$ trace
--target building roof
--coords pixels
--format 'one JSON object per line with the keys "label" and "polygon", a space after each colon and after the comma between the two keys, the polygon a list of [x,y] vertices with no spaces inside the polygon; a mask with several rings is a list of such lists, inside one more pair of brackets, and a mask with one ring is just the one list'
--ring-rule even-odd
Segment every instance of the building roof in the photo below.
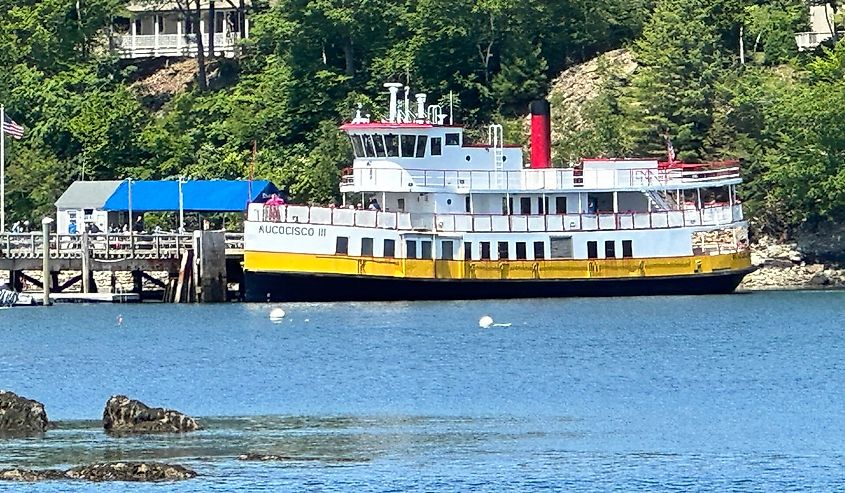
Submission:
{"label": "building roof", "polygon": [[55,203],[56,209],[102,209],[106,201],[115,191],[122,181],[75,181],[70,185]]}
{"label": "building roof", "polygon": [[[127,10],[134,13],[141,12],[161,12],[180,11],[180,6],[179,2],[172,0],[148,0],[146,1],[132,1],[126,7]],[[233,0],[231,3],[224,0],[215,2],[215,8],[219,11],[236,8],[231,5],[239,6],[239,0]],[[200,8],[208,11],[210,2],[209,0],[200,0]],[[247,8],[251,7],[251,0],[245,0],[244,4]],[[195,2],[191,2],[191,9],[195,6]],[[187,4],[183,1],[180,5],[184,6]]]}
{"label": "building roof", "polygon": [[[278,193],[276,186],[268,181],[260,180],[251,182],[244,180],[190,180],[182,183],[182,210],[192,212],[241,212],[246,210],[248,203],[264,200],[274,193]],[[180,211],[178,181],[169,180],[167,181],[131,181],[132,212],[165,211]],[[128,211],[130,189],[128,181],[122,181],[104,205],[104,210],[117,211]]]}

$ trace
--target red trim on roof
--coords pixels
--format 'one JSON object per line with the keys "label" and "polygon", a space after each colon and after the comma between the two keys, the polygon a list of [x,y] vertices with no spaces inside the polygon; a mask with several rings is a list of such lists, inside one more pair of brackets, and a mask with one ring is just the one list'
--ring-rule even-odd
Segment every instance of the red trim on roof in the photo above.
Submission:
{"label": "red trim on roof", "polygon": [[398,129],[407,128],[412,129],[433,128],[434,125],[426,123],[392,123],[373,122],[369,123],[351,123],[345,124],[340,127],[341,130],[356,130],[379,129]]}

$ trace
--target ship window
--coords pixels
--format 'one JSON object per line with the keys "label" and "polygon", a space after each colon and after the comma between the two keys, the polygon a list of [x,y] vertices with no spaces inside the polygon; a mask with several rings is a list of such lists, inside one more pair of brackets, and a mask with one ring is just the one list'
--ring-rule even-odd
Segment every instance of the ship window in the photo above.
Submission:
{"label": "ship window", "polygon": [[572,236],[565,236],[563,237],[550,237],[550,258],[573,258]]}
{"label": "ship window", "polygon": [[524,215],[531,215],[531,203],[532,201],[530,197],[521,197],[520,200],[520,213]]}
{"label": "ship window", "polygon": [[425,157],[425,152],[427,140],[427,136],[422,135],[417,138],[416,153],[416,157],[421,158]]}
{"label": "ship window", "polygon": [[394,134],[389,134],[384,136],[386,152],[388,157],[399,157],[399,145],[398,136]]}
{"label": "ship window", "polygon": [[431,137],[431,156],[440,156],[442,153],[442,139],[439,137]]}
{"label": "ship window", "polygon": [[365,146],[365,153],[366,157],[376,157],[372,136],[368,135],[363,137],[363,139]]}
{"label": "ship window", "polygon": [[632,248],[632,240],[622,240],[622,254],[623,258],[631,258],[633,257]]}
{"label": "ship window", "polygon": [[538,207],[538,214],[547,214],[549,210],[549,197],[541,197],[537,199]]}
{"label": "ship window", "polygon": [[589,259],[594,259],[598,258],[597,243],[596,241],[588,241],[587,244],[587,248],[588,252],[587,255]]}
{"label": "ship window", "polygon": [[555,200],[556,214],[565,214],[567,211],[567,201],[566,197],[556,197]]}
{"label": "ship window", "polygon": [[432,241],[421,241],[421,259],[432,259]]}
{"label": "ship window", "polygon": [[537,260],[545,259],[544,242],[540,241],[536,241],[538,242],[534,242],[534,259]]}
{"label": "ship window", "polygon": [[490,258],[490,242],[480,242],[480,258],[483,260],[489,260]]}
{"label": "ship window", "polygon": [[471,211],[471,200],[469,196],[468,196],[466,197],[465,198],[465,212],[470,213]]}
{"label": "ship window", "polygon": [[362,238],[361,243],[361,256],[373,257],[373,238]]}
{"label": "ship window", "polygon": [[453,260],[454,250],[453,241],[441,241],[441,247],[440,258],[443,260]]}
{"label": "ship window", "polygon": [[607,240],[609,241],[605,241],[605,258],[614,258],[616,257],[615,250],[615,241],[613,240]]}
{"label": "ship window", "polygon": [[397,207],[400,212],[404,212],[405,208],[405,200],[404,198],[401,198],[397,199]]}
{"label": "ship window", "polygon": [[401,135],[401,149],[402,157],[411,157],[411,158],[415,156],[416,136],[412,135]]}
{"label": "ship window", "polygon": [[407,240],[406,242],[407,258],[412,259],[413,259],[417,258],[416,247],[416,241],[412,240]]}
{"label": "ship window", "polygon": [[524,242],[516,242],[516,259],[519,260],[523,260],[527,259],[527,250],[526,243]]}
{"label": "ship window", "polygon": [[460,137],[458,133],[446,133],[445,136],[445,145],[449,146],[453,146],[460,145]]}
{"label": "ship window", "polygon": [[464,259],[467,260],[471,260],[472,258],[472,243],[470,242],[464,242]]}
{"label": "ship window", "polygon": [[506,260],[509,258],[508,243],[509,242],[498,242],[498,259],[502,260]]}
{"label": "ship window", "polygon": [[395,257],[395,240],[391,239],[384,239],[383,257],[390,258]]}
{"label": "ship window", "polygon": [[336,254],[341,254],[345,255],[348,254],[348,237],[338,236],[336,240]]}
{"label": "ship window", "polygon": [[364,147],[362,139],[360,135],[352,135],[351,140],[355,156],[358,157],[365,157]]}
{"label": "ship window", "polygon": [[376,157],[385,157],[385,152],[384,143],[383,139],[381,135],[373,135],[372,137],[376,153]]}

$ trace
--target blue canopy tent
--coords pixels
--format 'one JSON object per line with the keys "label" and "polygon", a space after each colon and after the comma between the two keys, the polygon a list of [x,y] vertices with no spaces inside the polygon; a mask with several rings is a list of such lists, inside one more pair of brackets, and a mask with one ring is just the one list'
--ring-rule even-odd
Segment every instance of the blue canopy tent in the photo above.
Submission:
{"label": "blue canopy tent", "polygon": [[[131,209],[133,213],[154,212],[207,212],[211,213],[228,212],[244,212],[250,202],[263,202],[273,194],[279,194],[277,187],[269,181],[221,180],[196,180],[184,181],[181,186],[182,208],[180,204],[179,182],[175,180],[155,181],[123,181],[106,201],[103,208],[108,211],[127,211]],[[129,201],[131,194],[131,208]]]}

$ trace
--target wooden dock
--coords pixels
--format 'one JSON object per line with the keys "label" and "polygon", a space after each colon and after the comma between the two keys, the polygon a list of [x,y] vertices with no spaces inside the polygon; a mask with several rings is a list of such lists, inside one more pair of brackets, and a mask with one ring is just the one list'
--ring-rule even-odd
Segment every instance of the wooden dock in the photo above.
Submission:
{"label": "wooden dock", "polygon": [[[30,288],[45,288],[40,278],[33,273],[43,271],[46,266],[49,271],[50,294],[62,294],[55,301],[74,298],[68,291],[79,285],[77,300],[84,301],[87,295],[89,301],[128,301],[137,299],[150,299],[152,294],[162,301],[181,302],[201,301],[206,302],[225,301],[230,298],[226,288],[229,283],[242,283],[243,234],[220,231],[198,231],[191,234],[148,234],[122,233],[69,235],[52,233],[45,237],[42,233],[0,233],[0,271],[8,272],[8,285],[22,292],[25,283]],[[109,297],[114,291],[114,274],[118,272],[131,272],[133,286],[127,298],[121,292]],[[97,286],[93,275],[96,271],[112,273],[112,286]],[[59,273],[73,270],[80,273],[59,284]],[[156,293],[144,293],[143,288],[145,281],[157,287]],[[152,276],[154,272],[167,274],[167,282]],[[44,253],[49,252],[46,263]],[[0,278],[0,285],[7,281]]]}

